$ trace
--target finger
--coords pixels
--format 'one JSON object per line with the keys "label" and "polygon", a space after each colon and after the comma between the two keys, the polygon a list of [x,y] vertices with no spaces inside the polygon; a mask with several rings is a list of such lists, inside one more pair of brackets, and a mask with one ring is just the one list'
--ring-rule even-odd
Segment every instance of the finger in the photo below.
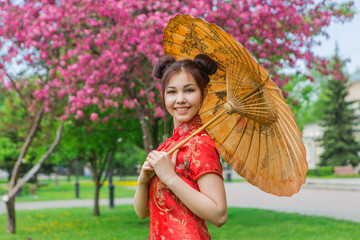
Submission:
{"label": "finger", "polygon": [[149,161],[146,160],[143,165],[143,167],[152,167]]}
{"label": "finger", "polygon": [[147,162],[152,166],[154,166],[155,162],[155,161],[152,157],[148,156],[146,159]]}
{"label": "finger", "polygon": [[149,171],[153,171],[153,168],[150,166],[145,166],[144,165],[143,170]]}
{"label": "finger", "polygon": [[147,157],[152,158],[150,159],[155,159],[159,156],[159,152],[154,150],[150,152]]}
{"label": "finger", "polygon": [[177,154],[178,156],[179,149],[175,151],[172,156],[171,161],[175,164],[176,164]]}

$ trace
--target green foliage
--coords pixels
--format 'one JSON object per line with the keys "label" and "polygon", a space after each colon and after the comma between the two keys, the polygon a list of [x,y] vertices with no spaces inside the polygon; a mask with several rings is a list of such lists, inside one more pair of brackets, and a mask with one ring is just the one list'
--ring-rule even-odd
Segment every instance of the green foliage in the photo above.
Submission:
{"label": "green foliage", "polygon": [[297,122],[301,131],[306,124],[317,122],[323,118],[323,110],[326,106],[322,101],[327,98],[323,91],[326,87],[326,83],[328,78],[329,77],[321,75],[318,71],[312,71],[311,74],[314,79],[314,81],[307,80],[306,78],[295,75],[284,87],[284,90],[290,94],[288,96],[285,101],[289,104],[293,111]]}
{"label": "green foliage", "polygon": [[[4,168],[10,173],[11,173],[30,128],[34,118],[34,114],[28,111],[24,106],[21,98],[16,93],[10,92],[3,96],[4,102],[0,107],[0,168]],[[58,122],[52,120],[52,116],[46,114],[41,123],[38,131],[27,153],[24,158],[24,161],[20,169],[19,177],[21,177],[33,166],[48,149],[52,143],[52,142],[55,137],[55,129],[57,128]],[[49,164],[45,163],[43,169],[49,166]],[[37,181],[34,177],[31,181]]]}
{"label": "green foliage", "polygon": [[37,184],[35,183],[28,183],[24,184],[24,185],[22,189],[22,193],[20,194],[25,195],[30,195],[35,196],[37,192],[38,188]]}
{"label": "green foliage", "polygon": [[[33,211],[29,210],[17,211],[17,218],[24,220],[17,226],[17,234],[13,235],[6,233],[4,227],[0,229],[0,235],[3,240],[20,240],[31,238],[36,240],[61,239],[114,240],[118,239],[135,240],[148,238],[149,224],[149,219],[141,220],[136,216],[132,206],[127,205],[125,206],[117,206],[113,209],[110,209],[106,206],[101,207],[102,217],[93,216],[91,208],[68,208],[39,210]],[[210,224],[208,224],[210,234],[214,240],[236,240],[240,239],[253,240],[257,239],[270,240],[308,239],[317,240],[357,239],[360,234],[359,223],[332,219],[323,217],[305,216],[297,214],[289,214],[266,210],[238,208],[229,208],[227,222],[223,227],[217,228]],[[0,215],[0,226],[6,226],[6,215]]]}
{"label": "green foliage", "polygon": [[114,157],[114,161],[116,165],[117,165],[121,172],[121,174],[136,174],[137,172],[137,165],[139,164],[143,164],[146,158],[146,153],[144,149],[138,146],[131,142],[127,141],[128,142],[122,142],[118,144],[118,150],[115,155]]}
{"label": "green foliage", "polygon": [[3,163],[4,164],[7,159],[12,159],[18,154],[18,150],[16,144],[11,141],[12,140],[6,137],[1,137],[0,135],[0,169]]}
{"label": "green foliage", "polygon": [[288,95],[285,99],[287,103],[291,108],[294,114],[300,129],[302,129],[305,123],[303,119],[304,119],[304,114],[309,107],[311,99],[311,95],[313,91],[313,84],[305,76],[294,74],[291,79],[283,88]]}
{"label": "green foliage", "polygon": [[[326,166],[339,166],[346,165],[350,163],[355,166],[359,163],[360,159],[357,152],[360,152],[360,146],[358,142],[356,142],[354,134],[355,133],[354,128],[357,120],[350,106],[352,102],[345,101],[345,97],[348,95],[347,82],[347,78],[342,80],[335,77],[327,81],[324,93],[326,97],[322,100],[325,107],[323,110],[324,115],[322,123],[326,130],[322,139],[322,146],[324,147],[324,151],[321,157],[321,165]],[[331,66],[341,73],[341,70],[343,65],[336,53],[333,59],[333,66]]]}
{"label": "green foliage", "polygon": [[321,166],[323,167],[319,167],[316,169],[309,169],[308,174],[307,172],[307,176],[317,176],[321,177],[330,176],[334,175],[333,168],[332,166]]}

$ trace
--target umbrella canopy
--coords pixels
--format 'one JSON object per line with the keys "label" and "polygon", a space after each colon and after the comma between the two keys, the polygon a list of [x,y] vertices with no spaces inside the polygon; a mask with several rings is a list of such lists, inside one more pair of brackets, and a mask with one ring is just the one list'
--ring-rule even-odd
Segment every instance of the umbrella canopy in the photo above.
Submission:
{"label": "umbrella canopy", "polygon": [[302,142],[302,137],[291,108],[287,105],[279,88],[271,79],[267,72],[246,49],[231,36],[215,24],[211,24],[199,18],[194,18],[188,15],[178,15],[171,19],[165,29],[163,41],[165,54],[172,56],[177,60],[186,59],[192,59],[199,54],[206,54],[218,62],[218,71],[210,77],[208,92],[199,114],[207,131],[217,146],[221,155],[225,160],[238,174],[263,191],[280,196],[290,196],[298,192],[301,186],[305,181],[308,169],[306,159],[306,152]]}

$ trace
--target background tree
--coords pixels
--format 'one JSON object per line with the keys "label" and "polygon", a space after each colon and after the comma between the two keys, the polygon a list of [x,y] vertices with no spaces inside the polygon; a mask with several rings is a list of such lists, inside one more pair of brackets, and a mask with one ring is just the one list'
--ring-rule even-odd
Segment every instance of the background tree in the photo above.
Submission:
{"label": "background tree", "polygon": [[[158,96],[159,84],[151,78],[151,68],[156,59],[163,54],[161,41],[164,27],[175,12],[202,17],[206,20],[217,24],[233,35],[241,43],[254,54],[261,64],[273,75],[274,81],[283,86],[293,77],[280,70],[285,68],[298,69],[297,60],[302,58],[308,67],[324,64],[324,60],[318,57],[311,51],[313,46],[317,44],[316,37],[320,35],[326,35],[325,27],[329,25],[332,18],[337,21],[345,21],[353,16],[351,0],[342,4],[337,4],[330,0],[324,0],[317,2],[301,0],[272,1],[254,0],[215,1],[211,0],[179,0],[170,2],[162,0],[138,1],[129,0],[119,1],[86,1],[82,2],[71,0],[66,1],[28,0],[20,5],[8,0],[1,3],[2,23],[1,34],[6,42],[7,54],[2,57],[3,62],[8,62],[22,54],[19,63],[35,66],[44,63],[43,68],[49,77],[48,81],[39,80],[41,88],[34,93],[37,101],[44,100],[46,109],[51,110],[52,101],[50,92],[61,98],[69,97],[69,105],[65,110],[64,119],[91,105],[97,105],[100,112],[110,106],[123,105],[124,108],[134,109],[143,131],[144,148],[148,152],[154,147],[153,143],[158,133],[150,134],[153,129],[158,127],[159,119],[163,114]],[[299,70],[298,75],[310,78]]]}
{"label": "background tree", "polygon": [[[1,118],[1,125],[0,129],[3,136],[7,136],[17,147],[17,156],[7,158],[7,163],[12,162],[14,159],[12,166],[7,166],[10,170],[9,193],[2,198],[6,203],[8,214],[8,219],[7,232],[15,232],[15,195],[27,181],[31,179],[40,168],[42,164],[58,143],[60,134],[62,128],[62,124],[60,124],[54,141],[51,145],[47,145],[48,140],[40,142],[43,147],[48,147],[47,151],[40,153],[43,155],[35,156],[41,152],[32,148],[32,143],[36,142],[36,138],[40,139],[40,135],[36,136],[36,134],[41,128],[41,121],[44,115],[44,106],[40,103],[33,107],[37,112],[31,112],[27,110],[32,97],[32,92],[35,87],[31,79],[24,81],[20,78],[16,80],[11,77],[7,83],[7,87],[0,89],[5,99],[0,110]],[[27,87],[21,87],[20,83],[27,82]],[[51,120],[51,115],[48,114]]]}
{"label": "background tree", "polygon": [[[158,135],[156,130],[163,114],[158,96],[159,83],[151,77],[151,68],[157,58],[163,54],[161,41],[164,27],[173,13],[182,13],[205,18],[208,21],[216,23],[230,33],[252,52],[274,77],[274,81],[282,86],[292,78],[279,70],[286,68],[300,68],[296,64],[298,59],[304,59],[308,67],[325,63],[312,52],[312,47],[317,44],[314,39],[321,34],[326,34],[324,27],[328,26],[332,19],[343,21],[351,18],[353,14],[351,1],[339,5],[327,0],[317,2],[301,0],[272,1],[252,0],[215,1],[211,0],[178,0],[174,1],[156,0],[143,1],[131,0],[84,1],[72,0],[30,0],[24,1],[2,0],[0,4],[0,53],[0,83],[9,91],[20,93],[28,88],[29,84],[25,79],[19,79],[16,72],[11,71],[11,65],[21,66],[36,79],[27,109],[35,114],[34,123],[21,151],[14,169],[18,171],[44,114],[52,114],[57,118],[59,113],[57,109],[61,108],[62,121],[72,117],[89,116],[92,121],[107,117],[104,113],[109,108],[118,108],[121,104],[123,108],[133,110],[140,123],[144,149],[148,152],[154,148],[154,140]],[[15,191],[17,174],[11,174],[10,189]],[[91,114],[85,115],[84,110],[92,106],[97,106]],[[15,219],[14,208],[10,203],[15,199],[10,198],[9,212]],[[14,232],[14,220],[8,230]]]}
{"label": "background tree", "polygon": [[323,111],[324,116],[322,120],[325,131],[322,140],[322,146],[324,147],[324,151],[321,157],[321,165],[326,166],[342,166],[350,163],[355,166],[359,163],[360,159],[359,152],[360,154],[360,144],[355,140],[354,129],[359,120],[355,117],[354,112],[351,106],[354,102],[345,101],[345,98],[348,94],[348,77],[343,73],[344,63],[340,58],[338,54],[338,47],[329,67],[333,69],[335,74],[330,76],[331,78],[327,81],[324,93],[326,97],[323,101],[324,106]]}

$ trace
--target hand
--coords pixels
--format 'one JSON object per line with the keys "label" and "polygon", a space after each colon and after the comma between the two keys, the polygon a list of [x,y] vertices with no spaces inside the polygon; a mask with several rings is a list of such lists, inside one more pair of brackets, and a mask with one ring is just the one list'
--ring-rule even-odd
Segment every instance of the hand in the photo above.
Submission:
{"label": "hand", "polygon": [[139,183],[145,184],[149,182],[149,178],[150,180],[155,174],[154,170],[151,165],[148,161],[145,161],[143,165],[142,166],[140,174],[138,180]]}
{"label": "hand", "polygon": [[166,184],[167,184],[168,180],[172,178],[175,174],[176,175],[175,171],[176,157],[177,159],[178,149],[173,155],[171,159],[171,161],[169,155],[165,152],[153,151],[149,153],[146,159],[151,165],[155,172],[158,177]]}

